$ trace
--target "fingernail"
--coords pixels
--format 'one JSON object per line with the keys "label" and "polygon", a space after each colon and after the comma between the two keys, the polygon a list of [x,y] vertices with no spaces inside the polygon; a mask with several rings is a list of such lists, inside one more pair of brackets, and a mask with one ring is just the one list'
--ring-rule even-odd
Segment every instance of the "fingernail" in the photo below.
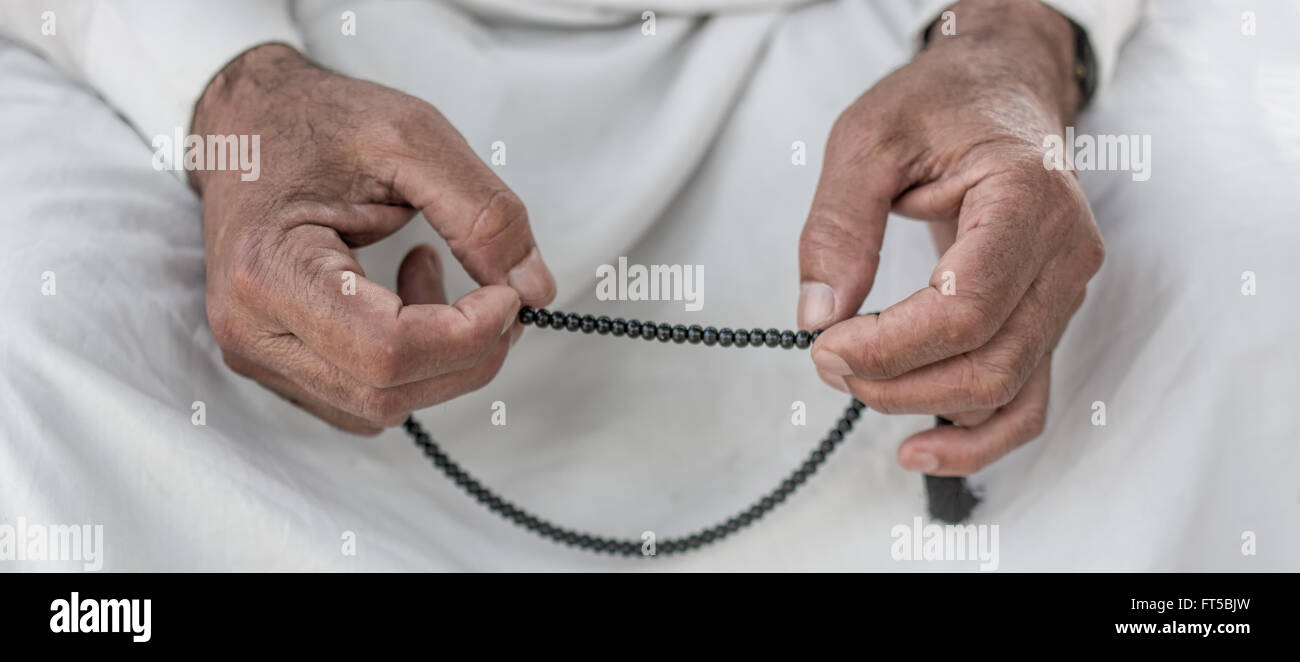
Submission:
{"label": "fingernail", "polygon": [[931,453],[921,452],[912,454],[904,466],[908,470],[928,473],[936,470],[939,466],[939,459]]}
{"label": "fingernail", "polygon": [[507,317],[501,331],[501,335],[503,335],[513,327],[518,317],[521,306],[519,305],[514,306],[512,314]]}
{"label": "fingernail", "polygon": [[524,328],[522,324],[514,328],[511,332],[510,341],[509,341],[511,348],[515,345],[524,332]]}
{"label": "fingernail", "polygon": [[508,273],[508,285],[516,290],[524,301],[532,303],[540,303],[546,301],[550,296],[554,287],[554,278],[540,256],[539,250],[535,246],[528,256]]}
{"label": "fingernail", "polygon": [[808,281],[801,284],[798,313],[799,325],[801,329],[812,330],[822,329],[829,325],[835,309],[835,297],[831,288],[822,282]]}
{"label": "fingernail", "polygon": [[834,375],[842,377],[852,374],[852,370],[844,359],[837,354],[829,350],[819,350],[813,353],[813,361],[821,370]]}

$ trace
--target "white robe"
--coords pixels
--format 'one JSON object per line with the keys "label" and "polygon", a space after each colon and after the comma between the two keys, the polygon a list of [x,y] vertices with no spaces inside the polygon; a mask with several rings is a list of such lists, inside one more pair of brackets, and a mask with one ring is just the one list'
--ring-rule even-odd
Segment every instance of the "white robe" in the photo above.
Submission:
{"label": "white robe", "polygon": [[[104,525],[106,569],[602,569],[675,570],[738,569],[972,570],[975,563],[896,561],[891,530],[925,512],[921,479],[896,465],[896,444],[931,423],[928,417],[865,415],[855,432],[796,496],[740,535],[692,555],[641,564],[565,549],[511,526],[455,490],[396,429],[372,440],[342,434],[225,368],[205,323],[199,203],[183,184],[150,168],[151,148],[101,100],[15,45],[0,45],[0,184],[3,280],[0,284],[0,519]],[[1081,174],[1108,246],[1108,259],[1056,352],[1047,429],[1041,437],[974,478],[985,494],[973,523],[999,525],[1001,570],[1251,570],[1299,568],[1300,428],[1289,404],[1298,382],[1294,265],[1300,148],[1297,48],[1280,25],[1295,25],[1295,6],[1261,3],[1259,35],[1242,37],[1235,7],[1157,1],[1078,131],[1152,135],[1152,178],[1134,183],[1126,172]],[[307,50],[326,66],[398,87],[437,104],[486,161],[496,140],[507,145],[507,163],[496,171],[527,202],[537,239],[559,281],[559,309],[718,326],[793,327],[797,288],[796,249],[830,124],[855,97],[910,56],[917,15],[909,5],[844,1],[750,9],[705,19],[664,12],[646,37],[639,21],[580,18],[581,32],[521,19],[487,20],[444,5],[413,1],[299,5],[293,19]],[[417,415],[455,460],[508,499],[554,521],[600,535],[669,537],[698,530],[746,506],[799,464],[847,399],[819,383],[805,354],[666,346],[529,329],[492,385]],[[621,257],[637,262],[705,265],[705,307],[595,300],[595,267]],[[867,310],[887,306],[924,285],[935,261],[923,226],[894,217]],[[398,258],[416,241],[437,239],[418,221],[360,255],[368,273],[391,286]],[[174,120],[169,112],[127,114],[143,135]],[[340,35],[342,10],[357,11],[357,35]],[[472,286],[450,259],[452,297]],[[807,403],[807,427],[790,424],[794,401]],[[0,568],[68,568],[67,563],[0,563]],[[807,166],[791,164],[793,142],[807,145]],[[506,405],[507,426],[492,426],[493,402]],[[57,275],[57,295],[40,294],[46,271]],[[206,426],[192,425],[193,402],[205,403]],[[1240,291],[1246,270],[1257,276],[1256,296]],[[1095,402],[1106,404],[1106,426],[1092,424]],[[1257,540],[1257,555],[1242,554],[1243,536]],[[343,553],[348,533],[356,537],[356,555]]]}

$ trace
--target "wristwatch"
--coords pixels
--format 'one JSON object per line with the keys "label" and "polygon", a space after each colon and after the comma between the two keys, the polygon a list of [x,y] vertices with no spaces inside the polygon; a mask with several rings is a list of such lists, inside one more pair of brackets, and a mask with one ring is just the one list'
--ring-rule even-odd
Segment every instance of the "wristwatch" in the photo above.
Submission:
{"label": "wristwatch", "polygon": [[1072,20],[1069,20],[1074,31],[1076,40],[1074,69],[1073,73],[1081,95],[1080,108],[1086,107],[1090,102],[1096,91],[1098,83],[1098,68],[1094,51],[1089,38],[1085,30]]}

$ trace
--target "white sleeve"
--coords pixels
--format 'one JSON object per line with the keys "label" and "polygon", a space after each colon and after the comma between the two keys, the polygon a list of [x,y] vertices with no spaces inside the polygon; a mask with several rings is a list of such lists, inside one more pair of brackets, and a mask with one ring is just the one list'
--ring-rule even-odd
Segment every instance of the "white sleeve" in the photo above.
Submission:
{"label": "white sleeve", "polygon": [[231,60],[254,45],[280,41],[301,49],[302,41],[285,0],[170,0],[163,2],[140,0],[4,0],[0,5],[0,35],[23,44],[73,76],[85,81],[132,124],[147,141],[160,134],[171,135],[178,126],[188,133],[194,106],[213,76]]}
{"label": "white sleeve", "polygon": [[[1041,0],[1046,4],[1079,25],[1086,33],[1093,49],[1098,71],[1098,91],[1104,86],[1113,73],[1119,50],[1138,23],[1143,9],[1144,0]],[[917,10],[912,34],[917,50],[922,45],[925,31],[956,0],[914,0]],[[960,34],[959,23],[957,29]]]}

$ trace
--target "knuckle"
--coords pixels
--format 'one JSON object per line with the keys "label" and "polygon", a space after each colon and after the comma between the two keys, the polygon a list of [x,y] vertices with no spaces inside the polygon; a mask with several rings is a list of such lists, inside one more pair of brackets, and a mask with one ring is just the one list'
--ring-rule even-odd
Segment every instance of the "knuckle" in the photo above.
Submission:
{"label": "knuckle", "polygon": [[873,274],[879,259],[878,249],[873,249],[874,245],[866,234],[865,225],[850,221],[851,215],[834,201],[823,200],[817,202],[802,230],[800,239],[801,257],[805,260],[826,260],[825,256],[837,256],[852,252],[853,260],[863,264],[863,271]]}
{"label": "knuckle", "polygon": [[943,340],[948,347],[955,348],[959,351],[967,351],[981,346],[991,338],[996,331],[996,319],[988,313],[979,295],[969,294],[961,297],[947,297],[954,300],[946,309],[946,316],[943,329]]}
{"label": "knuckle", "polygon": [[210,297],[206,305],[206,309],[210,330],[217,345],[224,350],[230,350],[240,346],[242,334],[238,327],[237,318],[221,303]]}
{"label": "knuckle", "polygon": [[880,351],[878,346],[870,343],[858,347],[856,352],[849,355],[848,359],[853,362],[851,367],[869,377],[886,379],[898,376],[904,371],[899,358],[890,356]]}
{"label": "knuckle", "polygon": [[811,214],[808,222],[804,227],[801,234],[800,243],[805,253],[818,254],[827,251],[837,251],[845,246],[851,234],[846,227],[834,214],[823,207],[817,209]]}
{"label": "knuckle", "polygon": [[1015,371],[994,362],[989,362],[981,365],[972,364],[973,370],[970,377],[973,383],[970,391],[973,397],[973,404],[977,407],[983,409],[995,409],[1010,403],[1017,393],[1019,386],[1019,380]]}
{"label": "knuckle", "polygon": [[1089,277],[1096,274],[1100,269],[1105,261],[1106,251],[1104,243],[1093,223],[1087,238],[1082,244],[1079,250]]}
{"label": "knuckle", "polygon": [[832,148],[843,145],[850,146],[851,151],[864,155],[881,155],[888,152],[897,139],[889,128],[903,125],[891,110],[882,107],[857,104],[853,104],[836,118],[830,133]]}
{"label": "knuckle", "polygon": [[526,229],[528,224],[528,217],[526,208],[518,196],[508,189],[501,188],[493,191],[481,207],[464,240],[465,246],[473,251],[491,246],[504,239],[508,240]]}
{"label": "knuckle", "polygon": [[382,388],[394,386],[398,384],[404,369],[404,362],[397,344],[391,340],[385,337],[374,342],[363,355],[363,362],[359,375],[368,385]]}
{"label": "knuckle", "polygon": [[387,113],[383,114],[369,132],[376,138],[402,151],[410,150],[414,146],[429,144],[430,130],[436,127],[436,119],[430,112],[433,108],[422,101],[403,95],[398,103],[394,104]]}
{"label": "knuckle", "polygon": [[269,261],[263,259],[255,238],[241,241],[235,248],[228,270],[228,285],[230,296],[237,301],[257,300],[263,297],[266,265]]}
{"label": "knuckle", "polygon": [[840,113],[833,123],[829,134],[831,146],[861,138],[864,134],[862,123],[854,109],[854,105]]}

